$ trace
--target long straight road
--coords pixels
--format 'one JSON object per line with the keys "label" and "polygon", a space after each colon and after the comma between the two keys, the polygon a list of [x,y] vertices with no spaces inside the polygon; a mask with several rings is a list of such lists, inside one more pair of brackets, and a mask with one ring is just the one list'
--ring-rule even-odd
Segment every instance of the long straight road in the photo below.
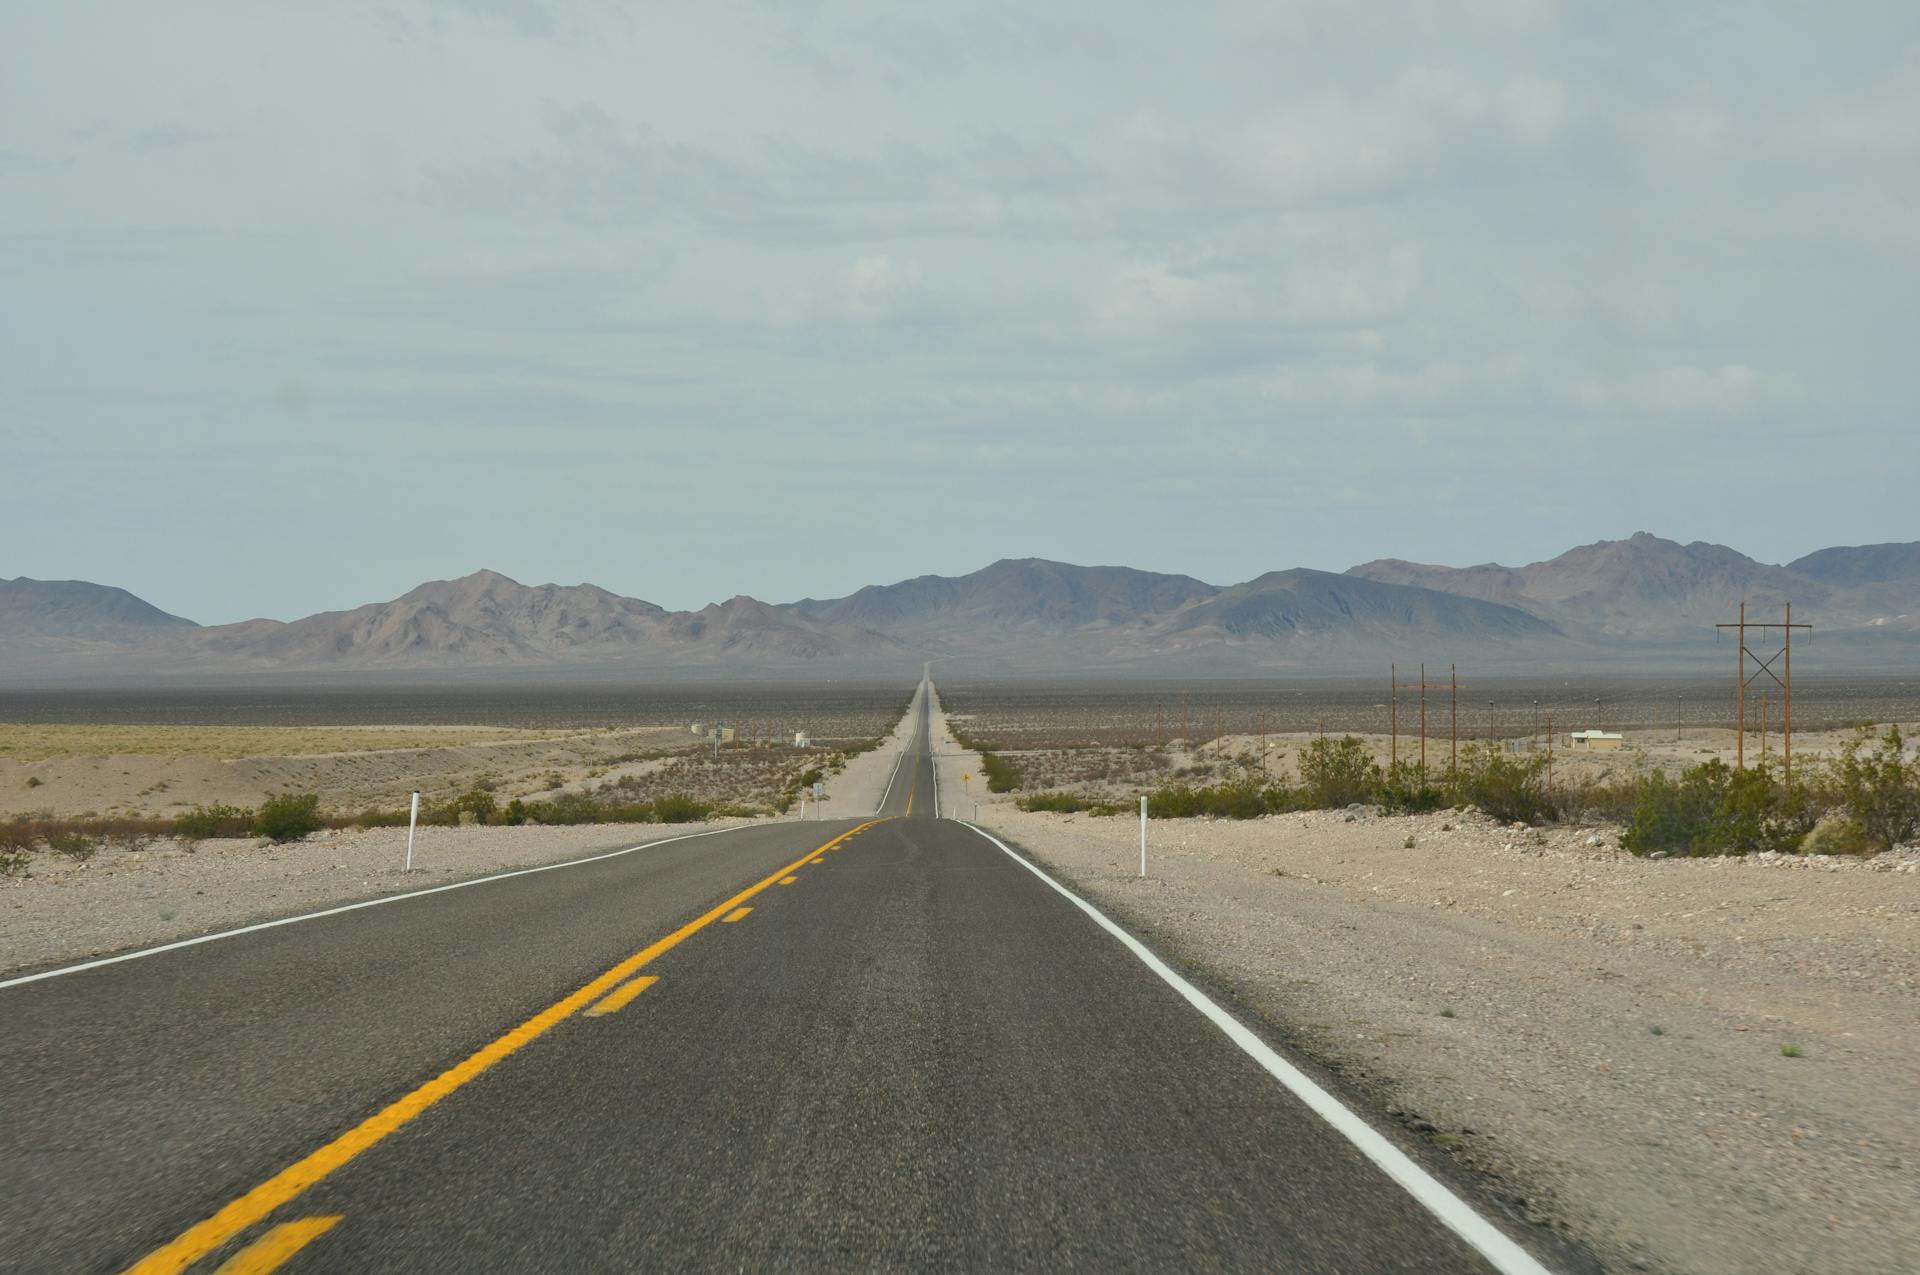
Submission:
{"label": "long straight road", "polygon": [[1122,942],[1010,852],[966,825],[940,818],[922,688],[915,734],[874,817],[714,833],[0,989],[0,1270],[299,1271],[774,1269],[1228,1269],[1345,1272],[1530,1270],[1528,1259],[1467,1238],[1388,1174]]}

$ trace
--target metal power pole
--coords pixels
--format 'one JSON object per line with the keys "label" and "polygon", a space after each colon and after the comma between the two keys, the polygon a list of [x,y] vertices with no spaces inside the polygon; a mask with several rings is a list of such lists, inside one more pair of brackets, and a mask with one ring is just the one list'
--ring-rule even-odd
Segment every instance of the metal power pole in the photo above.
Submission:
{"label": "metal power pole", "polygon": [[[1785,739],[1784,743],[1785,781],[1791,783],[1791,635],[1796,630],[1811,631],[1813,625],[1793,622],[1791,602],[1785,605],[1784,623],[1759,622],[1750,623],[1745,619],[1746,605],[1742,599],[1737,621],[1715,625],[1717,629],[1734,629],[1736,633],[1736,769],[1744,769],[1745,720],[1744,715],[1745,693],[1748,683],[1765,673],[1783,690]],[[1763,658],[1748,647],[1747,632],[1751,629],[1763,634],[1778,628],[1783,634],[1783,647]],[[1777,659],[1782,660],[1784,676],[1773,671],[1772,664]],[[1754,666],[1753,673],[1748,672],[1749,659]],[[1763,756],[1765,745],[1765,728],[1763,724]]]}

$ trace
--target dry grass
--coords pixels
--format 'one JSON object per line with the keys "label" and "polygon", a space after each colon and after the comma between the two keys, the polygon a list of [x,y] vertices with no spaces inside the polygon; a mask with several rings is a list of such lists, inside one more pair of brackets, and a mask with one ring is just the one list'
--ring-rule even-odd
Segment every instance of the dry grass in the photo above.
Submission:
{"label": "dry grass", "polygon": [[567,732],[514,730],[485,726],[437,727],[260,727],[248,726],[51,724],[0,723],[0,757],[30,762],[63,757],[146,756],[227,759],[303,756],[457,746],[550,738]]}

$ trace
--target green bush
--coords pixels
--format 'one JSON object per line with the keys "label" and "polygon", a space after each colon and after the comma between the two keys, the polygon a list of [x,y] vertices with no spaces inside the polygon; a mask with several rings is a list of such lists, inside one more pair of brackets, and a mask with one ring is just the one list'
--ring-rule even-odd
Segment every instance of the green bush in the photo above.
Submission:
{"label": "green bush", "polygon": [[1292,808],[1290,791],[1281,786],[1262,787],[1254,780],[1242,780],[1204,787],[1176,784],[1153,791],[1147,796],[1150,818],[1178,818],[1208,816],[1238,819],[1251,819],[1280,810]]}
{"label": "green bush", "polygon": [[1714,759],[1684,771],[1678,779],[1669,778],[1664,770],[1655,770],[1641,782],[1628,825],[1619,840],[1622,847],[1639,856],[1659,852],[1693,855],[1696,842],[1702,843],[1734,773],[1724,762]]}
{"label": "green bush", "polygon": [[989,792],[1002,793],[1011,791],[1018,787],[1021,776],[1017,766],[992,752],[981,752],[981,765]]}
{"label": "green bush", "polygon": [[1544,784],[1546,761],[1544,754],[1522,759],[1491,744],[1471,745],[1462,751],[1451,785],[1454,803],[1475,806],[1498,820],[1531,823],[1551,818],[1557,813]]}
{"label": "green bush", "polygon": [[1447,792],[1421,764],[1414,762],[1401,761],[1393,763],[1383,774],[1374,792],[1374,800],[1387,812],[1410,814],[1430,812],[1452,804]]}
{"label": "green bush", "polygon": [[1064,813],[1074,813],[1086,810],[1088,803],[1079,795],[1062,792],[1046,792],[1016,798],[1016,806],[1022,810]]}
{"label": "green bush", "polygon": [[267,799],[260,807],[254,818],[252,830],[253,835],[265,837],[277,843],[286,843],[300,840],[324,827],[325,822],[318,813],[318,796],[313,794],[284,794]]}
{"label": "green bush", "polygon": [[1836,800],[1875,847],[1882,849],[1909,843],[1920,829],[1920,759],[1906,761],[1904,740],[1895,724],[1871,752],[1865,751],[1868,737],[1865,732],[1848,743],[1830,774]]}
{"label": "green bush", "polygon": [[656,798],[652,804],[652,816],[654,821],[662,823],[677,823],[696,822],[706,819],[714,810],[713,805],[685,794],[668,794]]}
{"label": "green bush", "polygon": [[1796,851],[1815,825],[1818,812],[1804,790],[1786,788],[1769,762],[1745,771],[1736,771],[1717,758],[1685,770],[1676,781],[1659,770],[1642,780],[1631,820],[1620,841],[1623,847],[1639,855],[1658,851],[1691,856]]}
{"label": "green bush", "polygon": [[191,842],[212,838],[237,838],[249,835],[253,825],[254,815],[253,811],[215,803],[194,808],[175,818],[170,829],[173,836]]}
{"label": "green bush", "polygon": [[1333,740],[1322,735],[1312,741],[1299,755],[1298,766],[1303,798],[1308,806],[1319,808],[1338,808],[1371,800],[1381,781],[1380,769],[1363,742],[1352,735]]}

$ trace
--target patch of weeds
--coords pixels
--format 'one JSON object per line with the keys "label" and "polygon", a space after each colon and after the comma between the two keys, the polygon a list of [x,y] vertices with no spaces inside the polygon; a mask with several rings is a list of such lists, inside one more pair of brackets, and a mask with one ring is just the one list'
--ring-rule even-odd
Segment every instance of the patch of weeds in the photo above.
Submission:
{"label": "patch of weeds", "polygon": [[1781,1045],[1780,1051],[1781,1056],[1788,1058],[1799,1058],[1803,1056],[1803,1049],[1799,1044],[1790,1043]]}
{"label": "patch of weeds", "polygon": [[1452,1019],[1457,1017],[1456,1012],[1451,1006],[1443,1008],[1440,1012],[1440,1016],[1444,1018]]}
{"label": "patch of weeds", "polygon": [[1416,837],[1413,835],[1408,835],[1403,842],[1403,848],[1408,849],[1412,849],[1416,847]]}
{"label": "patch of weeds", "polygon": [[160,919],[164,922],[171,922],[175,917],[177,913],[173,910],[165,910],[160,913]]}
{"label": "patch of weeds", "polygon": [[31,855],[25,849],[0,849],[0,877],[13,878],[26,877],[31,863]]}
{"label": "patch of weeds", "polygon": [[1650,1034],[1657,1037],[1665,1035],[1665,1028],[1660,1025],[1650,1025],[1649,1030]]}
{"label": "patch of weeds", "polygon": [[43,785],[44,780],[37,776],[30,776],[25,782],[25,786],[29,789],[36,788]]}

